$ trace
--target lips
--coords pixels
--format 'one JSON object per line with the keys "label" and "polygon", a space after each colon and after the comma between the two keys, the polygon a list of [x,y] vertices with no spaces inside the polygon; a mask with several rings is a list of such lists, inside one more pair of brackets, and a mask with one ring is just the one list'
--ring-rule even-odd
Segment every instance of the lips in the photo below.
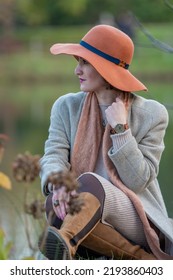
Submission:
{"label": "lips", "polygon": [[82,83],[86,80],[81,78],[79,79],[80,83]]}

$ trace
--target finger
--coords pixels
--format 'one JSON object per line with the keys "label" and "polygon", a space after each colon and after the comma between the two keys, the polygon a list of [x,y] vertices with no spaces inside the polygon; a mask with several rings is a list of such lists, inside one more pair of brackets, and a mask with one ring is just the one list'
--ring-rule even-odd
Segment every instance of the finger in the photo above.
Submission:
{"label": "finger", "polygon": [[53,209],[57,217],[61,219],[61,215],[60,206],[59,208],[60,204],[59,197],[57,193],[58,192],[54,192],[52,198],[52,203]]}
{"label": "finger", "polygon": [[65,210],[65,216],[67,214],[69,210],[69,206],[67,202],[64,204]]}
{"label": "finger", "polygon": [[53,208],[56,215],[60,220],[61,218],[61,213],[59,207],[60,206],[56,207],[53,205]]}
{"label": "finger", "polygon": [[59,196],[57,192],[53,192],[52,199],[52,204],[54,204],[54,200],[55,201],[59,199]]}
{"label": "finger", "polygon": [[70,195],[73,196],[75,196],[79,194],[79,192],[78,194],[76,190],[72,190],[74,191],[71,191]]}
{"label": "finger", "polygon": [[65,203],[64,201],[60,203],[59,210],[60,216],[63,221],[67,213],[66,210],[66,205],[65,207],[66,203],[66,201]]}
{"label": "finger", "polygon": [[123,104],[123,100],[119,97],[116,97],[116,104],[118,102],[122,102]]}
{"label": "finger", "polygon": [[130,102],[130,98],[129,93],[124,93],[126,94],[125,103],[126,110],[130,109],[129,108]]}
{"label": "finger", "polygon": [[60,206],[54,207],[56,206],[54,206],[53,205],[54,211],[56,215],[59,219],[63,220],[64,215],[63,214]]}
{"label": "finger", "polygon": [[125,103],[128,104],[129,102],[129,93],[127,92],[125,92]]}

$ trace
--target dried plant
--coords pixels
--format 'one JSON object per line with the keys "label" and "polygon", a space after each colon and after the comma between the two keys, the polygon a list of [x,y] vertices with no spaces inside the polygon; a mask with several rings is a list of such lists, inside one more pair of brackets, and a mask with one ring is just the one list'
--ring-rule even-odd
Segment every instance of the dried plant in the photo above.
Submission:
{"label": "dried plant", "polygon": [[77,192],[73,193],[75,192],[73,191],[77,191],[79,187],[79,183],[76,178],[75,174],[71,171],[63,171],[59,172],[53,173],[48,177],[48,183],[50,183],[56,187],[57,189],[63,186],[65,187],[65,191],[64,200],[67,202],[68,206],[68,212],[73,215],[79,212],[84,204],[83,200],[80,198],[78,193]]}
{"label": "dried plant", "polygon": [[12,166],[13,171],[13,175],[16,180],[20,182],[32,182],[38,177],[40,170],[40,163],[39,165],[40,156],[38,155],[32,155],[28,152],[23,153],[25,154],[18,154]]}
{"label": "dried plant", "polygon": [[[40,156],[38,155],[32,155],[28,152],[23,153],[25,154],[18,154],[12,165],[13,175],[16,180],[21,183],[22,182],[24,186],[24,197],[23,202],[24,210],[25,214],[27,214],[32,215],[34,219],[41,219],[43,216],[43,212],[45,212],[44,205],[42,201],[37,199],[31,202],[28,202],[28,198],[27,197],[30,189],[29,187],[32,182],[38,177],[40,170],[40,166],[39,162],[40,160]],[[30,228],[30,224],[31,220],[27,218],[29,217],[27,216],[29,215],[24,215],[25,229],[26,235],[28,242],[29,247],[33,252],[33,253],[37,251],[37,246],[34,246],[32,240],[31,241]]]}
{"label": "dried plant", "polygon": [[76,196],[70,196],[70,199],[68,203],[69,208],[68,211],[69,214],[74,215],[76,213],[80,212],[80,211],[84,204],[84,202],[78,195]]}
{"label": "dried plant", "polygon": [[55,188],[58,188],[65,185],[67,193],[68,192],[72,192],[70,191],[77,190],[79,188],[79,184],[74,173],[70,171],[59,171],[61,172],[56,172],[51,174],[48,178],[48,182],[57,187]]}
{"label": "dried plant", "polygon": [[[44,202],[36,198],[33,202],[28,202],[27,196],[29,192],[30,188],[30,184],[36,179],[40,171],[40,167],[39,163],[40,157],[39,155],[32,155],[28,152],[25,152],[25,154],[19,154],[16,158],[12,165],[13,173],[14,177],[18,182],[22,182],[24,186],[23,191],[24,189],[24,197],[23,201],[24,213],[25,213],[24,218],[24,227],[29,247],[34,255],[38,251],[38,247],[33,244],[33,240],[31,238],[31,224],[32,220],[27,214],[32,215],[33,218],[38,220],[37,223],[42,223],[41,218],[44,218],[43,213],[45,211]],[[1,172],[0,173],[0,187],[1,187],[7,190],[11,190],[11,182],[8,176]],[[0,164],[3,157],[6,143],[9,138],[4,134],[0,134]],[[3,252],[3,258],[8,258],[9,256],[7,255],[9,246],[5,247],[0,243],[0,256]],[[0,229],[0,241],[2,241],[1,239],[4,238]]]}
{"label": "dried plant", "polygon": [[39,219],[43,217],[43,212],[45,212],[45,208],[44,204],[42,200],[37,199],[35,200],[31,203],[29,204],[25,204],[24,209],[25,213],[28,214],[32,215],[35,219]]}

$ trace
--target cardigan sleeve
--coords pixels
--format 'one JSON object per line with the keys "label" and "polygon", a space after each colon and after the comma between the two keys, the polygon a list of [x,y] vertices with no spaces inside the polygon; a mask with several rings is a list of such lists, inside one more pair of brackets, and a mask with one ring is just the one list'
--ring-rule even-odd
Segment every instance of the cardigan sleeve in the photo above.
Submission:
{"label": "cardigan sleeve", "polygon": [[[152,110],[145,108],[143,111],[143,122],[137,124],[140,129],[139,136],[137,135],[133,136],[133,130],[132,128],[129,135],[128,131],[128,136],[122,145],[117,145],[118,149],[115,149],[115,145],[109,150],[108,154],[114,165],[123,183],[132,190],[136,193],[139,193],[149,186],[151,182],[157,177],[159,170],[159,165],[162,153],[164,149],[164,141],[163,141],[165,133],[168,123],[168,114],[166,108],[162,105],[155,102],[151,103],[153,107]],[[136,122],[138,122],[138,115],[136,112]],[[140,108],[140,115],[142,110]],[[114,143],[116,140],[114,137]]]}
{"label": "cardigan sleeve", "polygon": [[56,100],[52,107],[50,119],[49,134],[48,138],[45,143],[44,154],[40,161],[41,169],[40,175],[41,179],[41,183],[42,191],[44,195],[48,195],[49,191],[47,187],[47,180],[49,175],[54,172],[58,172],[64,170],[70,170],[69,156],[70,144],[67,135],[65,122],[67,118],[66,113],[63,107],[62,98],[58,98],[60,99]]}

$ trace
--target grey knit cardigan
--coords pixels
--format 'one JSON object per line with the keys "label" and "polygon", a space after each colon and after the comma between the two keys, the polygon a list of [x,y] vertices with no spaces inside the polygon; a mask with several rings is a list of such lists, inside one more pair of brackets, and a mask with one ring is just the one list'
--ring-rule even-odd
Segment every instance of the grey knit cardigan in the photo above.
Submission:
{"label": "grey knit cardigan", "polygon": [[[110,149],[108,154],[115,166],[123,183],[129,188],[137,194],[141,201],[145,211],[150,220],[154,223],[169,240],[169,248],[173,240],[173,221],[168,216],[164,201],[160,189],[157,178],[161,156],[164,149],[164,144],[163,140],[168,123],[168,114],[166,108],[161,104],[153,100],[146,99],[140,96],[135,95],[129,111],[128,119],[131,135],[128,139],[129,140],[116,151]],[[45,153],[41,160],[41,179],[42,191],[44,195],[48,195],[47,183],[47,179],[50,173],[62,170],[70,170],[70,159],[72,152],[77,128],[86,94],[82,91],[77,93],[69,93],[57,99],[53,105],[51,112],[51,117],[49,131],[49,136],[45,143]]]}

